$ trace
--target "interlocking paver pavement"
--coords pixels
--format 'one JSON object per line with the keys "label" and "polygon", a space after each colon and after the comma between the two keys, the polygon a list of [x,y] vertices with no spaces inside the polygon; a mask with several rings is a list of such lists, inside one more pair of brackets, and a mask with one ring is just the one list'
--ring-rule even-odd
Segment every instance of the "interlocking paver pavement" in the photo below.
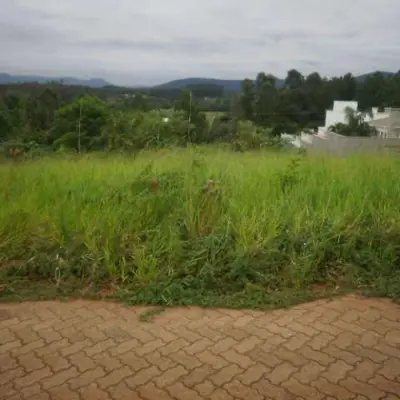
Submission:
{"label": "interlocking paver pavement", "polygon": [[147,308],[126,306],[109,302],[72,301],[67,303],[45,302],[0,305],[0,399],[109,400],[128,399],[132,400],[243,399],[317,399],[368,399],[383,400],[400,398],[400,306],[384,299],[365,299],[354,295],[333,300],[322,300],[283,310],[267,311],[185,308],[173,308],[155,316],[152,322],[140,322],[139,316]]}

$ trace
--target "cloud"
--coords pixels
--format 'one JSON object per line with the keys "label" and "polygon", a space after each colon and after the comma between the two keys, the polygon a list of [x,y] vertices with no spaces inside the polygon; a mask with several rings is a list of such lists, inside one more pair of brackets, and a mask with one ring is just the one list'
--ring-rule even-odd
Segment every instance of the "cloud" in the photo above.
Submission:
{"label": "cloud", "polygon": [[45,74],[54,76],[71,75],[82,77],[100,76],[117,84],[154,84],[170,79],[193,76],[239,79],[253,76],[261,70],[284,78],[287,70],[295,68],[306,74],[316,71],[328,76],[343,74],[349,71],[358,74],[378,69],[392,71],[399,70],[400,38],[398,24],[400,5],[399,0],[355,0],[351,1],[291,0],[148,0],[139,5],[131,0],[0,0],[2,4],[0,16],[0,50],[2,55],[0,72]]}

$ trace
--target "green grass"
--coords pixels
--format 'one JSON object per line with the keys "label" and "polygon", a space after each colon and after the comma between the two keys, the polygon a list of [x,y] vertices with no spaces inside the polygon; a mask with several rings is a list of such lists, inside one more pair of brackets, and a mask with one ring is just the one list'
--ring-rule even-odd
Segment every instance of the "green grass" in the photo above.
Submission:
{"label": "green grass", "polygon": [[224,112],[218,111],[209,111],[205,112],[206,117],[209,122],[213,122],[214,119],[223,115],[224,115]]}
{"label": "green grass", "polygon": [[[16,165],[4,163],[0,168],[0,299],[98,294],[105,290],[128,302],[160,305],[193,304],[238,307],[267,307],[287,305],[318,296],[352,290],[396,298],[400,297],[400,160],[389,156],[361,156],[345,158],[310,157],[266,152],[234,153],[214,148],[192,148],[143,153],[135,159],[101,155],[64,158],[45,158]],[[215,187],[209,190],[203,187],[209,179],[215,180]]]}
{"label": "green grass", "polygon": [[155,317],[161,314],[166,310],[165,307],[157,307],[149,309],[148,309],[139,314],[139,321],[144,322],[152,322]]}

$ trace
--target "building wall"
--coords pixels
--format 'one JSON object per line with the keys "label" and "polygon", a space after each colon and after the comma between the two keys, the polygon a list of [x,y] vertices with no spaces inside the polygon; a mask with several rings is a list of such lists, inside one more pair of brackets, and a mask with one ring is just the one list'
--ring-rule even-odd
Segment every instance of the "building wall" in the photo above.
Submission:
{"label": "building wall", "polygon": [[386,108],[383,113],[379,113],[373,120],[367,121],[369,124],[377,128],[379,132],[381,137],[388,138],[400,137],[400,109]]}
{"label": "building wall", "polygon": [[333,125],[338,124],[336,123],[341,123],[345,124],[347,122],[345,113],[341,111],[329,110],[326,111],[325,124],[325,129],[327,130]]}
{"label": "building wall", "polygon": [[400,138],[390,138],[368,137],[346,137],[338,135],[334,136],[330,135],[324,139],[318,137],[314,137],[312,143],[303,143],[303,147],[307,149],[309,152],[322,153],[327,153],[335,155],[346,155],[363,152],[377,152],[400,151]]}
{"label": "building wall", "polygon": [[[400,136],[400,109],[394,109],[386,108],[383,112],[379,112],[377,107],[372,109],[372,118],[369,114],[365,115],[365,121],[369,123],[377,128],[381,137],[395,137]],[[347,124],[346,109],[350,108],[357,112],[358,110],[358,103],[355,101],[334,101],[332,110],[326,110],[325,123],[325,127],[319,127],[318,131],[327,132],[330,126],[340,123]],[[394,133],[398,131],[398,135]]]}
{"label": "building wall", "polygon": [[334,111],[344,113],[346,109],[347,108],[351,108],[356,111],[358,110],[358,102],[356,101],[334,101],[333,108]]}
{"label": "building wall", "polygon": [[386,118],[379,119],[367,121],[369,124],[377,129],[379,133],[379,136],[384,138],[389,136],[389,131],[390,117],[386,117]]}
{"label": "building wall", "polygon": [[390,111],[390,118],[388,130],[388,136],[391,137],[400,137],[400,109],[391,108]]}
{"label": "building wall", "polygon": [[358,106],[357,102],[351,102],[335,101],[332,110],[326,110],[325,126],[318,129],[319,133],[316,135],[301,134],[300,138],[302,147],[306,148],[310,152],[325,152],[338,155],[345,155],[360,152],[382,152],[393,151],[400,152],[400,109],[387,108],[382,112],[378,112],[377,108],[372,109],[373,116],[365,115],[365,121],[377,128],[379,135],[376,137],[348,137],[336,134],[329,131],[329,127],[337,123],[347,123],[345,110],[349,107],[356,111],[358,110]]}
{"label": "building wall", "polygon": [[365,115],[365,121],[368,122],[384,119],[390,116],[388,111],[379,112],[377,108],[373,108],[372,111],[372,118],[369,114]]}
{"label": "building wall", "polygon": [[338,123],[343,123],[343,124],[347,123],[346,116],[346,108],[351,108],[356,111],[358,110],[358,103],[354,101],[334,101],[333,108],[332,110],[326,110],[325,123],[324,130],[328,130],[330,126],[334,125]]}
{"label": "building wall", "polygon": [[325,130],[328,130],[330,126],[340,123],[344,124],[347,122],[346,117],[346,108],[352,108],[356,112],[358,108],[358,103],[355,101],[334,101],[332,110],[326,110],[325,117]]}

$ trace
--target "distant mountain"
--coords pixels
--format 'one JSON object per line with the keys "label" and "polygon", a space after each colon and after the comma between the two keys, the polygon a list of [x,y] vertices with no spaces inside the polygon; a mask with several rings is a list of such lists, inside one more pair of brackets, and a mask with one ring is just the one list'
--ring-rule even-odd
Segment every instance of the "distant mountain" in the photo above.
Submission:
{"label": "distant mountain", "polygon": [[[208,78],[198,78],[194,77],[192,78],[181,79],[170,81],[160,85],[155,86],[155,88],[160,89],[181,89],[191,85],[208,84],[216,85],[221,86],[227,91],[239,91],[241,87],[242,80],[227,80]],[[381,73],[384,77],[389,78],[395,74],[391,72],[381,71],[374,71],[376,72],[367,73],[356,77],[357,81],[363,82],[368,76],[372,75],[377,72]],[[276,86],[279,88],[284,86],[284,79],[276,78]]]}
{"label": "distant mountain", "polygon": [[[236,92],[241,90],[241,84],[242,80],[228,80],[209,78],[190,78],[174,80],[160,85],[155,86],[155,88],[160,89],[181,89],[193,85],[213,85],[222,86],[225,91],[229,91]],[[276,78],[276,83],[279,88],[284,84],[283,80]]]}
{"label": "distant mountain", "polygon": [[216,85],[224,87],[225,90],[236,91],[240,90],[241,80],[225,80],[209,78],[197,78],[189,78],[174,80],[168,82],[160,85],[155,86],[154,88],[161,89],[181,89],[193,85]]}
{"label": "distant mountain", "polygon": [[[62,81],[65,85],[84,86],[94,88],[115,87],[114,85],[100,78],[94,78],[86,80],[73,77],[50,77],[31,75],[13,75],[0,72],[0,84],[11,84],[35,82],[42,84],[50,82],[58,82]],[[242,80],[229,80],[199,77],[193,77],[189,78],[173,80],[163,84],[154,86],[151,88],[158,89],[181,89],[193,85],[214,85],[223,87],[226,92],[235,92],[240,91]],[[357,81],[362,82],[369,76],[377,72],[379,72],[387,78],[393,76],[395,73],[384,71],[377,71],[358,76],[356,77]],[[276,78],[276,86],[279,88],[284,86],[284,79]]]}
{"label": "distant mountain", "polygon": [[374,74],[378,73],[382,74],[385,78],[390,78],[396,74],[392,72],[382,71],[376,71],[374,72],[368,73],[360,75],[356,77],[357,81],[361,82],[365,81],[365,79]]}
{"label": "distant mountain", "polygon": [[104,80],[99,78],[95,78],[86,80],[73,77],[49,77],[29,75],[12,75],[4,73],[0,73],[0,84],[10,84],[25,83],[34,82],[42,84],[57,81],[57,82],[62,81],[65,85],[84,86],[95,88],[100,88],[111,85],[110,83]]}

